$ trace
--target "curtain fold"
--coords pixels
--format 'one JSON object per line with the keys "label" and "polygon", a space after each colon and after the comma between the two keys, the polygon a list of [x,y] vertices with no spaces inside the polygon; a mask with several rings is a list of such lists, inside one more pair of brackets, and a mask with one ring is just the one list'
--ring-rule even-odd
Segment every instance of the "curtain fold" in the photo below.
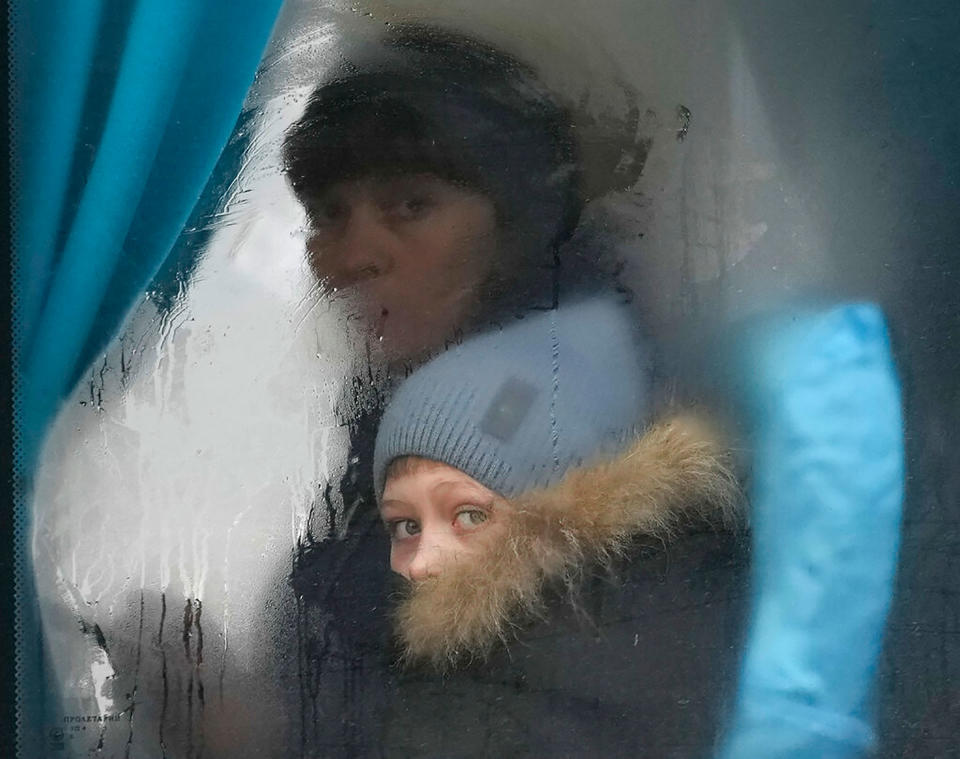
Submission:
{"label": "curtain fold", "polygon": [[54,0],[42,3],[18,0],[10,8],[13,308],[15,483],[15,562],[18,755],[36,757],[47,754],[44,708],[46,689],[41,631],[28,544],[30,480],[47,428],[80,375],[121,325],[176,243],[233,129],[267,43],[282,0]]}
{"label": "curtain fold", "polygon": [[[23,211],[17,221],[17,237],[20,251],[31,251],[20,259],[20,287],[17,318],[21,325],[21,340],[30,339],[26,332],[36,323],[53,267],[58,224],[63,215],[67,197],[69,177],[93,64],[98,29],[102,15],[102,0],[91,0],[88,4],[58,3],[46,24],[40,17],[38,6],[24,8],[15,34],[19,39],[20,70],[12,85],[22,91],[17,103],[20,107],[19,184],[19,206]],[[53,128],[41,129],[46,123]]]}
{"label": "curtain fold", "polygon": [[[28,470],[36,455],[47,424],[81,372],[112,335],[162,263],[183,228],[236,121],[278,11],[281,0],[128,0],[128,8],[91,3],[19,4],[14,10],[14,106],[16,306],[16,345],[19,368],[19,423],[21,463]],[[78,139],[85,100],[100,87],[113,86],[91,169],[75,189],[68,180],[79,148]],[[99,77],[92,64],[99,34],[114,20],[121,24],[129,18],[114,81]]]}

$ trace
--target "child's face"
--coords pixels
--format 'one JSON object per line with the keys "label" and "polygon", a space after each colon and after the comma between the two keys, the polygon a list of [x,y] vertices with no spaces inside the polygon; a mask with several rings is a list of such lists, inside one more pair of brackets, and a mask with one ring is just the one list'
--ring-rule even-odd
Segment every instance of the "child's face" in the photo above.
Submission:
{"label": "child's face", "polygon": [[477,555],[505,532],[506,516],[502,500],[492,491],[461,471],[443,463],[421,459],[397,475],[388,477],[381,505],[381,515],[391,535],[391,570],[415,581],[438,575],[453,562]]}

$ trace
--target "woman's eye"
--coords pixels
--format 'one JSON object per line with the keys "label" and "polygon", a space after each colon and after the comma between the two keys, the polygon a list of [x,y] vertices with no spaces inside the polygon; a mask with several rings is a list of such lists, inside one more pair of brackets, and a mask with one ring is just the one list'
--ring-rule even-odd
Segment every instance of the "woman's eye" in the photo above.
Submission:
{"label": "woman's eye", "polygon": [[458,512],[456,516],[456,523],[460,528],[468,530],[476,528],[488,520],[488,514],[484,511],[480,509],[467,508]]}
{"label": "woman's eye", "polygon": [[349,209],[347,203],[337,199],[323,200],[311,205],[309,209],[309,217],[314,226],[318,228],[326,228],[338,225],[344,221],[349,215]]}
{"label": "woman's eye", "polygon": [[434,204],[432,199],[427,194],[414,194],[400,198],[392,205],[391,212],[397,217],[404,220],[410,220],[419,218],[429,211]]}
{"label": "woman's eye", "polygon": [[401,540],[412,537],[420,533],[420,529],[419,525],[415,520],[409,519],[402,519],[392,521],[387,524],[388,531],[392,539],[397,540]]}

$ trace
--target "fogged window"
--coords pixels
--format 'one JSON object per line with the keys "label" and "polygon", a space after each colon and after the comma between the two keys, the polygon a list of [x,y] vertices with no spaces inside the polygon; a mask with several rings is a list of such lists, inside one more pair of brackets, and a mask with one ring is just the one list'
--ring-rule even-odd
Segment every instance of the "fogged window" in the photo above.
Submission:
{"label": "fogged window", "polygon": [[949,442],[960,399],[957,390],[957,144],[947,112],[955,102],[957,67],[941,60],[958,14],[926,3],[913,27],[891,3],[850,10],[686,3],[313,3],[286,2],[247,102],[199,208],[148,292],[73,392],[51,429],[36,480],[31,538],[48,680],[44,735],[50,756],[615,756],[693,757],[719,751],[736,707],[751,610],[764,582],[751,580],[751,491],[764,479],[735,367],[737,336],[770,315],[872,300],[887,317],[903,394],[907,464],[906,502],[893,604],[877,668],[849,720],[877,728],[876,755],[946,756],[957,714],[956,483]]}

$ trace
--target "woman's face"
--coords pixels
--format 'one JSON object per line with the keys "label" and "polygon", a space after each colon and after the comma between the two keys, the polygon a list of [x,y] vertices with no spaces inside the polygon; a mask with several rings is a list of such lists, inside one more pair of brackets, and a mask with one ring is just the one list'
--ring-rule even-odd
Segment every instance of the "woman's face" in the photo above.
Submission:
{"label": "woman's face", "polygon": [[370,178],[336,184],[306,204],[312,227],[307,249],[312,268],[329,292],[344,296],[381,342],[388,357],[399,359],[415,357],[443,343],[464,323],[494,262],[498,241],[494,204],[485,196],[425,173],[389,178]]}
{"label": "woman's face", "polygon": [[453,562],[464,560],[483,552],[491,543],[505,535],[507,515],[503,501],[492,491],[459,470],[443,463],[417,458],[414,464],[405,468],[400,474],[388,477],[381,505],[381,516],[391,536],[391,569],[409,580],[416,581],[438,575]]}

